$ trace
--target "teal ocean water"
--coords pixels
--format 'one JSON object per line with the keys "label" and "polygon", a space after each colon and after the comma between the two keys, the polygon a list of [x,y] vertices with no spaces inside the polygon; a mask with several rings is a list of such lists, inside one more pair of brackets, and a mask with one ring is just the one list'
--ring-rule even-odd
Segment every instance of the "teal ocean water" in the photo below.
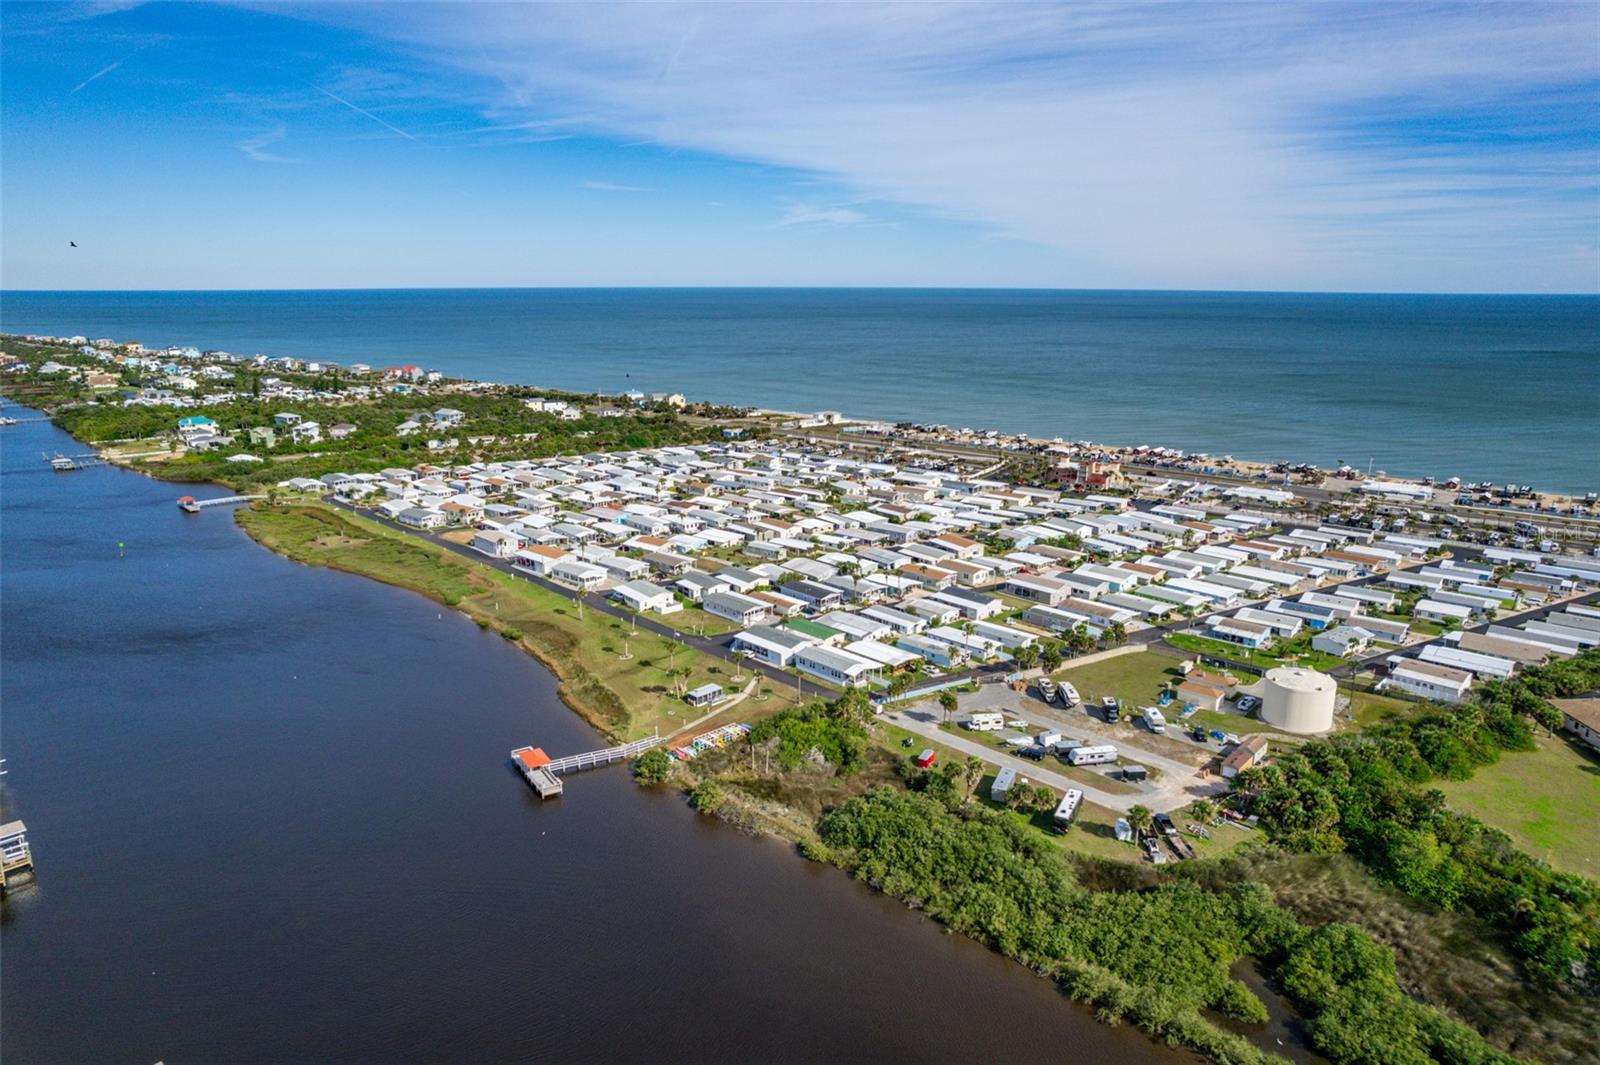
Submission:
{"label": "teal ocean water", "polygon": [[1267,461],[1373,464],[1391,473],[1531,483],[1546,491],[1600,490],[1600,297],[1571,297],[923,290],[496,289],[266,292],[7,292],[0,296],[0,327],[6,331],[80,334],[377,364],[416,362],[463,376],[581,390],[670,390],[713,401],[1018,431],[1114,444],[1154,444]]}

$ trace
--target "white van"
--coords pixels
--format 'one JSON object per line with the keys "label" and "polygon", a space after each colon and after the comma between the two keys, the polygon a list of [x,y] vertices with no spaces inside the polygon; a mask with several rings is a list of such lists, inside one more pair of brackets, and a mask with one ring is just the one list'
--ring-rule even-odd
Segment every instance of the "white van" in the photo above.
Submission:
{"label": "white van", "polygon": [[1117,760],[1118,756],[1117,748],[1111,745],[1095,745],[1075,748],[1069,751],[1067,755],[1069,763],[1074,766],[1080,766],[1109,763]]}
{"label": "white van", "polygon": [[1004,727],[1004,714],[996,712],[976,712],[971,715],[966,723],[968,730],[982,732],[997,731]]}

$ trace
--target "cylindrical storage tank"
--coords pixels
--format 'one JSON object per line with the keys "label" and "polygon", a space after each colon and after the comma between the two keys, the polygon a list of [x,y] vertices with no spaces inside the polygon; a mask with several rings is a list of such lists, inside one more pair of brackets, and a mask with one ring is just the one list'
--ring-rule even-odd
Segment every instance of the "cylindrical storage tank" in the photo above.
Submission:
{"label": "cylindrical storage tank", "polygon": [[1261,717],[1263,721],[1285,731],[1296,733],[1317,733],[1332,730],[1336,698],[1336,684],[1332,677],[1310,669],[1295,667],[1280,667],[1268,671],[1265,676]]}

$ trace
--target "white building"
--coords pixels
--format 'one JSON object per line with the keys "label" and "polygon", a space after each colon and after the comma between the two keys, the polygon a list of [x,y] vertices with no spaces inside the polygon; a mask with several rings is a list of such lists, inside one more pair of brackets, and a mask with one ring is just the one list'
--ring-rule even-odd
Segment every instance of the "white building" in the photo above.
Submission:
{"label": "white building", "polygon": [[1406,658],[1392,660],[1390,675],[1381,682],[1380,687],[1397,689],[1427,699],[1456,704],[1464,698],[1472,683],[1472,674],[1458,668]]}

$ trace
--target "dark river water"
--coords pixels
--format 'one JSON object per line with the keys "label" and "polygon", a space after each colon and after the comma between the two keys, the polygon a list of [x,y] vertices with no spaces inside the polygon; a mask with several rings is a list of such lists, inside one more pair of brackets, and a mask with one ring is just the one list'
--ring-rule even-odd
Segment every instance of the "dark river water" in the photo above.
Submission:
{"label": "dark river water", "polygon": [[1145,1065],[1191,1060],[1126,1029],[1104,1028],[1034,975],[773,842],[753,839],[692,814],[678,796],[639,789],[619,767],[571,778],[564,799],[542,805],[506,765],[510,748],[533,741],[558,754],[598,747],[598,736],[559,703],[549,674],[498,638],[417,596],[355,577],[298,566],[252,544],[223,509],[185,516],[172,504],[180,489],[109,467],[53,474],[39,453],[82,450],[47,424],[0,428],[3,639],[5,813],[28,821],[39,882],[8,899],[0,945],[4,997],[0,1052],[6,1063],[643,1061],[1113,1061]]}

